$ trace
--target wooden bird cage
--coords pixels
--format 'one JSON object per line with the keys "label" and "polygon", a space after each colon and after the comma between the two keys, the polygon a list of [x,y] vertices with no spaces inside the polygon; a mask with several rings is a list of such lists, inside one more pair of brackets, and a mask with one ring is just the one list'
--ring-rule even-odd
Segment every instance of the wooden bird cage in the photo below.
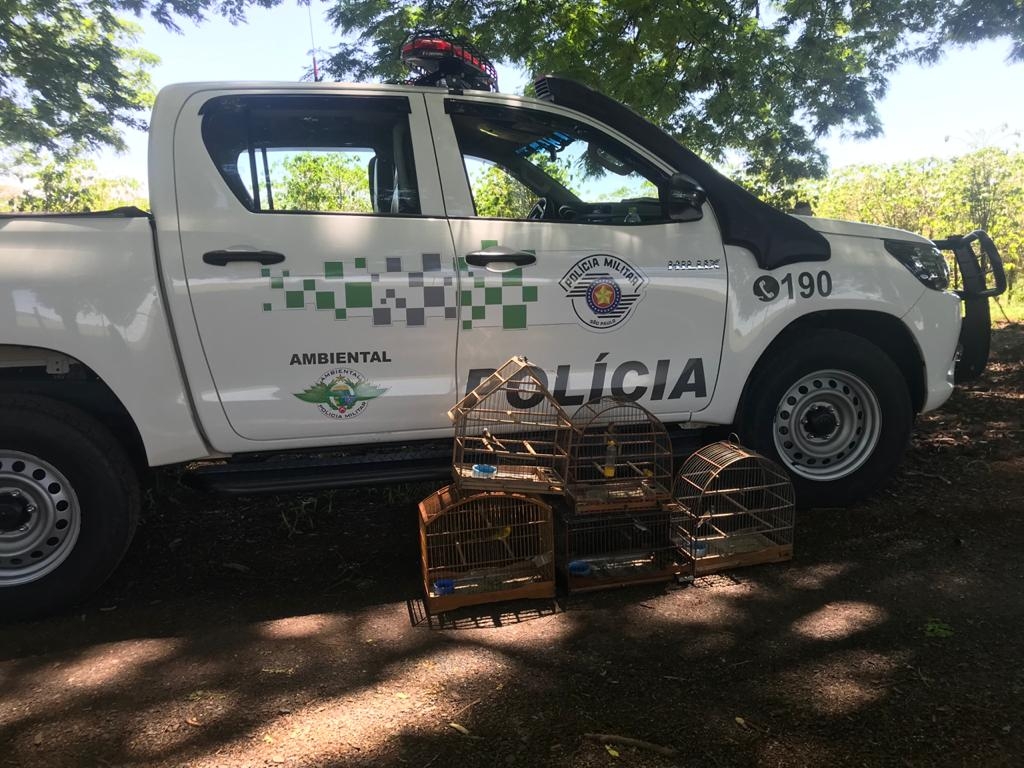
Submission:
{"label": "wooden bird cage", "polygon": [[693,519],[690,551],[694,558],[698,575],[754,564],[789,560],[792,556],[795,514],[794,490],[788,474],[779,466],[761,455],[730,442],[718,442],[702,448],[688,458],[677,475],[673,495],[678,508]]}
{"label": "wooden bird cage", "polygon": [[568,455],[572,426],[568,417],[545,386],[543,375],[522,356],[511,359],[486,378],[448,413],[455,426],[453,473],[456,483],[462,488],[492,489],[530,493],[564,493],[568,469]]}
{"label": "wooden bird cage", "polygon": [[693,577],[693,560],[688,555],[692,534],[690,517],[667,508],[663,509],[599,515],[561,515],[558,524],[559,552],[559,567],[569,592],[583,592],[635,584],[655,583]]}
{"label": "wooden bird cage", "polygon": [[577,515],[595,512],[621,512],[627,510],[657,509],[671,497],[673,458],[672,444],[666,428],[653,414],[637,404],[612,397],[604,397],[581,406],[571,418],[574,428],[569,467],[569,491],[573,498]]}
{"label": "wooden bird cage", "polygon": [[422,571],[428,610],[434,614],[470,605],[530,598],[555,598],[553,514],[550,506],[538,498],[503,491],[463,494],[454,486],[449,486],[425,498],[419,506]]}

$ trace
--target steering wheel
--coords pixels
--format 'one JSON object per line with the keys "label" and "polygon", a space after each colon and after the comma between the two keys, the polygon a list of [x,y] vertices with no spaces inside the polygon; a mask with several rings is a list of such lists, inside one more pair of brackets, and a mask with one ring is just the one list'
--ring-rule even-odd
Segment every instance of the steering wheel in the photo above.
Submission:
{"label": "steering wheel", "polygon": [[527,220],[543,220],[546,216],[548,201],[546,197],[539,197],[536,201],[527,216]]}

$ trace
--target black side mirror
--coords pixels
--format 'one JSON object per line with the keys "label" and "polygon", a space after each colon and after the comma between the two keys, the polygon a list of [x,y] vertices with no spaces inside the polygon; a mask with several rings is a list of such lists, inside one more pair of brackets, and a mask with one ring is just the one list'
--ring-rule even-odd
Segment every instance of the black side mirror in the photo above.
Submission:
{"label": "black side mirror", "polygon": [[670,220],[677,221],[694,221],[702,218],[702,209],[707,197],[705,190],[691,178],[681,173],[675,173],[670,177],[661,194],[661,200],[665,217]]}

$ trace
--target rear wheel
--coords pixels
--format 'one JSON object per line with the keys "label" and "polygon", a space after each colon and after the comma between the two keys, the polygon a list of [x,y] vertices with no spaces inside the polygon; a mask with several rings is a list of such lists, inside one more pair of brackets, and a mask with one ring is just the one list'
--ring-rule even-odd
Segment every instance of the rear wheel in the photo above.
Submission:
{"label": "rear wheel", "polygon": [[819,330],[774,351],[771,362],[761,365],[748,385],[737,423],[742,441],[783,464],[792,476],[800,506],[845,506],[879,488],[895,471],[908,443],[913,420],[913,410],[906,381],[897,365],[879,348],[859,336],[836,330]]}
{"label": "rear wheel", "polygon": [[109,576],[123,556],[135,530],[139,506],[139,489],[136,475],[121,446],[104,427],[87,414],[59,402],[43,398],[16,395],[7,397],[0,407],[0,618],[18,618],[42,615],[67,606],[92,592]]}

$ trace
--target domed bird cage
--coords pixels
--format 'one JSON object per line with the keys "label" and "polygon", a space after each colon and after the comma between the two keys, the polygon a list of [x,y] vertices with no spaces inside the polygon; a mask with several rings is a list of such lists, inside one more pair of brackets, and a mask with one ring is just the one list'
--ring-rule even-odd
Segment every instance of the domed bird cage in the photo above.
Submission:
{"label": "domed bird cage", "polygon": [[690,550],[696,563],[696,574],[700,575],[748,565],[789,560],[792,556],[795,514],[794,490],[788,475],[781,467],[757,453],[730,442],[718,442],[702,448],[688,458],[677,475],[673,495],[680,511],[690,516],[692,524]]}
{"label": "domed bird cage", "polygon": [[455,426],[453,458],[453,474],[457,485],[461,488],[564,494],[568,468],[571,422],[546,387],[542,372],[522,357],[514,357],[486,378],[447,414]]}
{"label": "domed bird cage", "polygon": [[574,428],[569,467],[569,491],[573,498],[577,514],[631,510],[657,509],[671,497],[673,458],[671,440],[665,427],[656,417],[640,405],[612,397],[603,397],[581,406],[571,418]]}
{"label": "domed bird cage", "polygon": [[553,526],[553,514],[550,506],[538,498],[503,491],[463,494],[454,486],[448,486],[427,497],[419,505],[422,571],[428,611],[438,613],[470,605],[530,598],[555,598]]}

